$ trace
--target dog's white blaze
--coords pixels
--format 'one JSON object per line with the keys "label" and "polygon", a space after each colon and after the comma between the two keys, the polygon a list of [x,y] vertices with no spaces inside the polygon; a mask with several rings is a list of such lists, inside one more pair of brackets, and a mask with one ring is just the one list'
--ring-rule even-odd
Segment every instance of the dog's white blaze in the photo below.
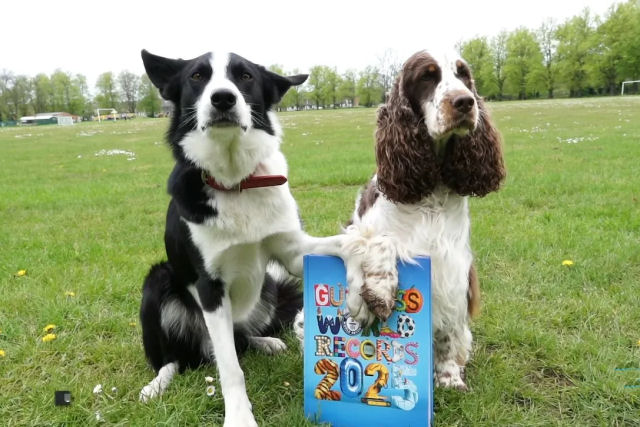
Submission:
{"label": "dog's white blaze", "polygon": [[232,92],[236,97],[236,104],[230,111],[236,114],[242,127],[247,131],[251,126],[251,111],[250,106],[246,103],[242,94],[237,87],[227,76],[230,53],[216,53],[211,55],[210,64],[212,68],[212,75],[201,95],[197,103],[197,117],[198,129],[202,132],[203,127],[207,133],[209,129],[206,125],[210,117],[213,107],[211,103],[211,97],[216,90],[222,89],[226,89]]}
{"label": "dog's white blaze", "polygon": [[[445,133],[448,132],[445,114],[445,109],[442,104],[447,94],[452,91],[460,91],[465,92],[470,96],[474,97],[474,95],[456,75],[457,70],[456,61],[460,59],[455,53],[441,53],[443,54],[431,55],[437,62],[441,71],[441,80],[436,87],[433,98],[423,104],[423,111],[429,135],[436,140],[443,138],[447,138],[450,134]],[[479,115],[477,103],[475,103],[472,112],[475,122],[474,126],[477,125]]]}

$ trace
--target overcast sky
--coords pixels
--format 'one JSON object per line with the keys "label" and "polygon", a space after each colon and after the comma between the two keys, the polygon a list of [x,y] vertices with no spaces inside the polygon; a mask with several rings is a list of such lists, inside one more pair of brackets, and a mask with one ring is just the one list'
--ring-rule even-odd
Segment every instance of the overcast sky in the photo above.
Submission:
{"label": "overcast sky", "polygon": [[560,22],[579,13],[586,7],[601,17],[616,0],[541,0],[527,1],[409,0],[363,1],[359,0],[275,1],[230,0],[220,1],[180,0],[167,1],[75,0],[50,1],[28,0],[3,5],[0,23],[0,68],[31,76],[41,72],[49,74],[57,69],[86,75],[91,87],[101,72],[129,70],[139,75],[144,72],[139,53],[142,48],[163,56],[190,58],[212,50],[232,51],[262,65],[281,64],[287,70],[299,69],[303,73],[314,65],[335,65],[340,73],[350,68],[359,70],[368,65],[376,65],[386,49],[394,49],[401,63],[416,50],[432,47],[453,47],[456,42],[478,36],[492,36],[503,30],[509,31],[521,26],[535,30],[547,17]]}

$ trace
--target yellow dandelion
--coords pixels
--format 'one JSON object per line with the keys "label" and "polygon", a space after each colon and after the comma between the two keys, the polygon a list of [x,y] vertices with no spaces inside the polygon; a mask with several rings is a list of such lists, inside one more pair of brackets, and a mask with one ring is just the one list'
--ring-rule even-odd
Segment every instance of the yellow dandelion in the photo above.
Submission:
{"label": "yellow dandelion", "polygon": [[18,277],[21,277],[26,275],[27,274],[27,270],[23,269],[22,269],[18,271],[14,274]]}
{"label": "yellow dandelion", "polygon": [[42,341],[45,342],[49,342],[54,340],[57,338],[56,334],[50,333],[49,333],[42,337]]}
{"label": "yellow dandelion", "polygon": [[562,265],[565,266],[570,267],[574,265],[574,262],[571,260],[564,260],[563,262],[562,260]]}
{"label": "yellow dandelion", "polygon": [[129,322],[129,326],[132,327],[136,327],[137,325],[137,323],[135,322]]}
{"label": "yellow dandelion", "polygon": [[43,332],[47,333],[51,333],[52,331],[56,329],[56,325],[54,324],[49,324],[43,328]]}
{"label": "yellow dandelion", "polygon": [[65,294],[65,296],[70,297],[75,297],[75,292],[71,291],[66,291]]}
{"label": "yellow dandelion", "polygon": [[6,352],[4,350],[0,349],[0,357],[4,357],[6,356]]}
{"label": "yellow dandelion", "polygon": [[640,346],[640,340],[638,340],[637,345],[639,348]]}

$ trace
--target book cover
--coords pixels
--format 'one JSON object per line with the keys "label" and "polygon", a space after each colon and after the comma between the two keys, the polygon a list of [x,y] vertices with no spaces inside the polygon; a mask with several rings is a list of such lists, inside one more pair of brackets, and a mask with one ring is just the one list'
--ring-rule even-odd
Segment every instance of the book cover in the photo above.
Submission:
{"label": "book cover", "polygon": [[399,284],[395,309],[387,322],[376,321],[371,327],[364,328],[350,317],[346,303],[347,286],[345,266],[341,258],[329,256],[307,255],[304,260],[304,302],[305,324],[304,361],[304,414],[314,422],[330,423],[334,426],[430,426],[433,412],[433,378],[431,304],[431,264],[429,258],[415,258],[416,264],[398,264]]}

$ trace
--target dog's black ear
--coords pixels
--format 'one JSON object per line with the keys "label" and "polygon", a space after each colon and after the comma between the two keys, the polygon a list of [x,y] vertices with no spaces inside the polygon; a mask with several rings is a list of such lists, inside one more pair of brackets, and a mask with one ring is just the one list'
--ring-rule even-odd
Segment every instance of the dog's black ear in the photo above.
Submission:
{"label": "dog's black ear", "polygon": [[179,96],[179,86],[175,81],[176,76],[182,71],[187,61],[180,59],[171,59],[152,54],[146,50],[142,49],[141,54],[145,69],[147,74],[152,83],[159,89],[161,96],[165,99],[173,101],[177,101]]}
{"label": "dog's black ear", "polygon": [[273,103],[274,104],[278,103],[289,89],[293,86],[299,85],[305,82],[309,75],[306,74],[302,74],[291,76],[281,76],[275,73],[268,71],[271,79],[274,83],[275,87]]}
{"label": "dog's black ear", "polygon": [[308,76],[308,74],[297,74],[299,75],[290,76],[286,77],[290,82],[292,86],[297,85],[299,85],[303,83],[307,80]]}

